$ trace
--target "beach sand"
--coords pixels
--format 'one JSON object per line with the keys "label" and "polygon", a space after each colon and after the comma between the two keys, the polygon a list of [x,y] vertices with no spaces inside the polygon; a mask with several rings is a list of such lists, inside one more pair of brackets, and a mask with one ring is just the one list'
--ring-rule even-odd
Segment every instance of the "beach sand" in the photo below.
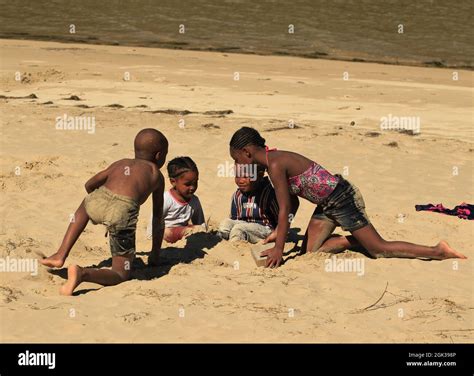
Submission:
{"label": "beach sand", "polygon": [[[212,231],[228,214],[231,196],[236,187],[232,177],[220,176],[232,163],[227,146],[233,131],[246,124],[259,130],[269,146],[301,153],[315,160],[334,173],[342,173],[360,188],[372,223],[386,239],[434,245],[442,238],[470,258],[466,260],[431,261],[395,259],[371,259],[351,251],[336,257],[362,263],[365,273],[326,271],[328,255],[316,254],[297,256],[288,242],[289,260],[275,271],[256,267],[248,244],[220,241],[211,233],[195,234],[172,245],[164,244],[161,267],[144,267],[151,244],[144,234],[151,208],[151,199],[142,207],[137,236],[137,257],[134,279],[110,288],[84,282],[75,297],[62,297],[57,292],[64,281],[65,269],[51,273],[41,266],[37,273],[0,272],[0,342],[448,342],[474,342],[473,307],[473,223],[456,217],[415,211],[415,204],[442,203],[447,207],[473,201],[472,71],[458,71],[459,80],[453,80],[453,70],[281,57],[9,40],[0,40],[1,56],[0,82],[1,138],[1,197],[0,258],[33,259],[36,252],[52,254],[62,240],[69,218],[85,195],[84,182],[116,159],[133,156],[133,138],[140,128],[153,127],[165,133],[170,143],[168,159],[185,154],[194,159],[200,170],[199,196]],[[65,264],[110,266],[110,253],[103,227],[88,225]],[[422,132],[416,136],[380,129],[380,118],[388,116],[419,116]],[[56,119],[65,115],[95,117],[95,132],[56,129]],[[293,225],[302,237],[314,207],[303,200]],[[154,112],[159,110],[192,111],[188,114]],[[81,100],[66,100],[75,95]]]}

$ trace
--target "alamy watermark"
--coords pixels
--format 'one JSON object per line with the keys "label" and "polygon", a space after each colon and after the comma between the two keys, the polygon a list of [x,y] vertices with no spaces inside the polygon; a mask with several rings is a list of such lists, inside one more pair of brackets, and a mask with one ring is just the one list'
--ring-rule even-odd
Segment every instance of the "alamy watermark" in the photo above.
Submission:
{"label": "alamy watermark", "polygon": [[96,125],[95,120],[95,116],[68,116],[67,114],[63,114],[63,116],[56,117],[56,121],[55,128],[57,130],[82,130],[87,131],[88,134],[94,134]]}
{"label": "alamy watermark", "polygon": [[256,181],[258,177],[258,164],[234,164],[227,161],[224,163],[218,164],[217,169],[217,177],[237,177],[248,178],[252,181]]}
{"label": "alamy watermark", "polygon": [[334,255],[329,259],[325,259],[325,272],[355,272],[359,276],[365,275],[365,260],[362,258],[343,259],[339,258],[339,259]]}
{"label": "alamy watermark", "polygon": [[0,258],[0,272],[16,272],[29,273],[33,276],[38,276],[38,260],[35,258],[31,259],[27,258],[11,258],[8,256],[5,258]]}
{"label": "alamy watermark", "polygon": [[388,114],[388,116],[384,116],[380,118],[380,128],[383,130],[410,130],[414,133],[420,133],[421,123],[419,116],[393,116],[392,114]]}
{"label": "alamy watermark", "polygon": [[55,353],[38,353],[30,352],[27,350],[23,353],[18,353],[18,366],[46,366],[50,369],[55,369]]}

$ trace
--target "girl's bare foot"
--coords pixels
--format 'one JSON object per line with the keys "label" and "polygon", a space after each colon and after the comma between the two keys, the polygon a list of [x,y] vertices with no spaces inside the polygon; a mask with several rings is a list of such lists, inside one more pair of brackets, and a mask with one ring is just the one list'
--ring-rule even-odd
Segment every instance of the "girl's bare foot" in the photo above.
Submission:
{"label": "girl's bare foot", "polygon": [[75,288],[81,283],[82,279],[82,268],[77,265],[70,265],[68,268],[68,279],[66,283],[60,288],[60,294],[62,295],[71,296],[73,293]]}
{"label": "girl's bare foot", "polygon": [[61,268],[64,264],[65,261],[63,257],[62,257],[56,253],[48,257],[43,256],[43,258],[39,260],[40,263],[45,266],[52,268]]}
{"label": "girl's bare foot", "polygon": [[442,240],[434,247],[440,259],[458,258],[463,259],[467,259],[467,257],[451,248],[447,242]]}

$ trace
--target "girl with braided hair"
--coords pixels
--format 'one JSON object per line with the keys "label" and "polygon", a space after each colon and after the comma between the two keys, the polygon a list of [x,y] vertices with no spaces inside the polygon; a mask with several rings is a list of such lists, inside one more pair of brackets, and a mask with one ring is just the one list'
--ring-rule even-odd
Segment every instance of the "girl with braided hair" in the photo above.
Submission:
{"label": "girl with braided hair", "polygon": [[[195,225],[205,225],[205,220],[203,210],[199,199],[195,194],[198,187],[199,172],[197,166],[191,158],[186,156],[172,159],[167,166],[168,174],[172,188],[164,193],[163,210],[163,222],[162,226],[164,233],[164,240],[170,243],[174,243],[182,238],[187,234],[191,232]],[[151,238],[152,219],[151,217],[147,230],[147,237]]]}
{"label": "girl with braided hair", "polygon": [[[266,267],[278,267],[281,262],[290,219],[291,195],[296,195],[317,205],[306,231],[302,247],[303,252],[321,251],[334,253],[361,245],[372,257],[393,257],[435,259],[467,258],[453,249],[445,241],[441,241],[435,246],[431,247],[400,241],[386,241],[380,236],[367,217],[364,201],[358,188],[338,174],[332,174],[317,163],[297,153],[268,148],[258,131],[249,127],[243,127],[234,133],[230,141],[230,155],[238,165],[256,164],[265,166],[275,190],[279,207],[278,223],[274,239],[276,245],[260,254],[267,257]],[[330,237],[336,226],[341,226],[343,230],[351,232],[352,236]]]}

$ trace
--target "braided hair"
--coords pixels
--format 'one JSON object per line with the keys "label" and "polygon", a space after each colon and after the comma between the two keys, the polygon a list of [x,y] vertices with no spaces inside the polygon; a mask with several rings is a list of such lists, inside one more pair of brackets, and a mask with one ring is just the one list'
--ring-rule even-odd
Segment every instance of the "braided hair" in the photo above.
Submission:
{"label": "braided hair", "polygon": [[249,127],[243,127],[235,132],[230,141],[230,147],[234,149],[240,150],[249,145],[253,145],[261,147],[265,147],[265,139],[261,137],[258,131],[253,128]]}
{"label": "braided hair", "polygon": [[177,157],[173,159],[168,163],[167,168],[169,178],[177,178],[184,173],[189,171],[198,172],[198,169],[194,161],[189,157]]}

